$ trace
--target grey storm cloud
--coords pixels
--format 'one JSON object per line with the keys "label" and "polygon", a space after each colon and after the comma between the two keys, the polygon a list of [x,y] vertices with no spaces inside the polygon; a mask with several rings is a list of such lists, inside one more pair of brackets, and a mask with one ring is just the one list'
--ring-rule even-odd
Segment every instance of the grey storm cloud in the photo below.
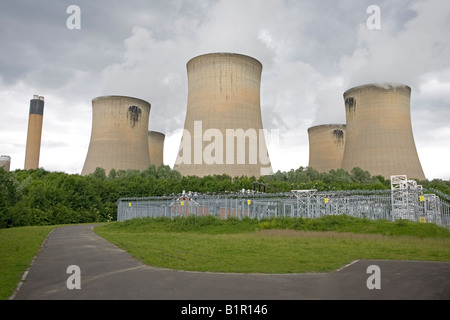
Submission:
{"label": "grey storm cloud", "polygon": [[[450,76],[449,2],[445,0],[354,1],[270,0],[220,0],[122,1],[0,0],[0,104],[2,109],[0,153],[12,155],[12,167],[23,167],[27,120],[27,103],[34,93],[46,96],[43,140],[52,142],[42,146],[41,165],[47,169],[79,173],[84,162],[89,141],[91,121],[91,100],[97,96],[110,94],[133,96],[151,102],[150,129],[168,134],[165,163],[173,166],[179,142],[179,133],[184,124],[187,96],[186,62],[199,54],[214,52],[234,52],[250,55],[263,63],[261,97],[263,123],[266,128],[280,130],[279,144],[271,159],[275,170],[288,170],[308,165],[308,126],[328,123],[341,123],[346,120],[342,93],[353,86],[376,82],[400,82],[412,86],[412,121],[419,153],[427,177],[450,178],[450,171],[444,161],[429,155],[434,152],[450,155],[450,139],[448,117],[450,106],[449,96]],[[81,9],[81,30],[69,30],[65,24],[70,15],[65,10],[74,3]],[[369,30],[366,25],[369,15],[365,10],[374,3],[381,9],[381,30]]]}

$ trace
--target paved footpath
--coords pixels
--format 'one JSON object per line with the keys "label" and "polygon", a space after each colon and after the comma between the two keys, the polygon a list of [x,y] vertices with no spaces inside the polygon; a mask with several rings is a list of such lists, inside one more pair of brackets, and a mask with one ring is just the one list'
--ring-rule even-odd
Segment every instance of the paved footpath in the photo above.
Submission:
{"label": "paved footpath", "polygon": [[[328,273],[274,275],[258,274],[227,274],[175,271],[147,266],[93,232],[93,225],[78,225],[57,228],[50,233],[28,272],[11,299],[18,300],[253,300],[332,300],[413,299],[429,300],[433,299],[450,300],[450,263],[400,261],[366,260],[355,261],[339,270]],[[67,284],[68,278],[76,274],[67,273],[67,268],[73,264],[80,268],[80,289],[68,289]],[[368,267],[374,265],[379,266],[379,271],[368,272]],[[369,290],[367,282],[372,285],[379,283],[381,287]],[[378,273],[380,282],[375,280]]]}

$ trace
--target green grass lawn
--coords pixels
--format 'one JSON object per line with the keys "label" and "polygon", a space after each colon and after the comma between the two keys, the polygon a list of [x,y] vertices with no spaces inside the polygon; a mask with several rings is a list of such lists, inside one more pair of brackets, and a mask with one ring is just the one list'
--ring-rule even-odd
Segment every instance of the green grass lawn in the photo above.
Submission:
{"label": "green grass lawn", "polygon": [[[166,268],[197,271],[259,273],[282,273],[325,272],[336,269],[356,259],[395,259],[437,261],[450,261],[450,231],[432,224],[424,224],[405,221],[390,222],[359,219],[343,216],[330,216],[318,219],[295,219],[283,218],[267,220],[235,219],[221,220],[210,217],[195,217],[171,219],[137,219],[124,222],[111,222],[94,228],[96,233],[126,250],[132,255],[149,265]],[[21,277],[39,250],[48,233],[57,226],[34,226],[5,229],[0,229],[0,300],[8,299],[14,291]]]}
{"label": "green grass lawn", "polygon": [[48,234],[56,226],[34,226],[30,227],[21,227],[6,229],[0,229],[0,300],[8,299],[12,295],[25,271],[30,265],[33,258],[38,252],[43,242]]}
{"label": "green grass lawn", "polygon": [[294,219],[284,218],[258,221],[249,219],[239,220],[220,220],[210,217],[196,217],[173,219],[139,219],[122,222],[115,222],[96,227],[95,232],[122,248],[148,265],[165,268],[196,271],[259,273],[295,273],[332,271],[356,259],[383,259],[441,261],[450,261],[450,231],[432,224],[424,224],[407,221],[374,221],[343,216],[330,216],[318,219]]}

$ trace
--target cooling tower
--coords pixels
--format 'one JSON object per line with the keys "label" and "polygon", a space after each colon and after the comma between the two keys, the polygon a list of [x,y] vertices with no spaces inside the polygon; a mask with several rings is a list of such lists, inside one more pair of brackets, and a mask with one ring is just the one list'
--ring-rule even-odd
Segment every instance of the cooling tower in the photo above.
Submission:
{"label": "cooling tower", "polygon": [[418,156],[413,135],[410,112],[410,104],[411,88],[405,85],[389,84],[369,84],[350,89],[344,93],[347,124],[345,148],[342,165],[343,169],[349,172],[355,167],[359,167],[364,170],[369,171],[372,176],[381,175],[388,179],[393,175],[401,174],[416,179],[424,180],[425,178]]}
{"label": "cooling tower", "polygon": [[309,141],[309,166],[320,172],[328,172],[333,169],[335,170],[341,168],[345,144],[345,137],[346,125],[340,124],[327,124],[312,127],[308,129]]}
{"label": "cooling tower", "polygon": [[188,86],[188,95],[186,119],[180,148],[174,168],[185,176],[193,175],[201,177],[209,175],[227,174],[233,177],[240,176],[253,176],[258,177],[272,173],[262,123],[260,100],[260,86],[262,70],[262,64],[257,60],[251,57],[239,54],[229,53],[213,53],[196,57],[187,62]]}
{"label": "cooling tower", "polygon": [[0,168],[3,167],[5,171],[10,171],[10,167],[11,157],[6,155],[1,155],[0,158]]}
{"label": "cooling tower", "polygon": [[163,158],[164,154],[164,147],[165,135],[162,133],[153,131],[149,131],[148,134],[148,144],[150,160],[150,163],[158,167],[164,164]]}
{"label": "cooling tower", "polygon": [[39,166],[40,149],[41,145],[42,125],[43,121],[44,101],[44,97],[36,95],[34,95],[30,102],[29,117],[27,139],[26,148],[24,170],[37,169]]}
{"label": "cooling tower", "polygon": [[111,169],[121,170],[134,169],[143,170],[147,168],[150,164],[148,144],[148,131],[149,117],[151,105],[147,102],[136,98],[120,96],[104,96],[92,99],[92,126],[91,137],[88,151],[84,166],[82,171],[82,175],[87,175],[94,172],[97,167],[104,168],[107,175]]}

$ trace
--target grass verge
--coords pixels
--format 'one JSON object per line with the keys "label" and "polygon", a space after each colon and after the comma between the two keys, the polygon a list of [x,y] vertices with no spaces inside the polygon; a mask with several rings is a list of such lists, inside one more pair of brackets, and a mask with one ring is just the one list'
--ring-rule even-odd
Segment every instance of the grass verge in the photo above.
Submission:
{"label": "grass verge", "polygon": [[328,272],[357,259],[378,259],[440,261],[450,261],[450,231],[432,224],[423,224],[406,221],[375,221],[344,216],[327,216],[319,219],[283,218],[265,220],[237,219],[220,220],[213,217],[195,217],[171,219],[166,218],[130,220],[125,222],[115,222],[93,228],[96,233],[119,246],[148,265],[165,268],[195,271],[254,273],[287,273]]}
{"label": "grass verge", "polygon": [[43,242],[49,233],[56,226],[34,226],[30,227],[21,227],[6,229],[0,229],[0,300],[6,300],[12,295],[24,272],[30,265],[33,258],[38,252]]}

